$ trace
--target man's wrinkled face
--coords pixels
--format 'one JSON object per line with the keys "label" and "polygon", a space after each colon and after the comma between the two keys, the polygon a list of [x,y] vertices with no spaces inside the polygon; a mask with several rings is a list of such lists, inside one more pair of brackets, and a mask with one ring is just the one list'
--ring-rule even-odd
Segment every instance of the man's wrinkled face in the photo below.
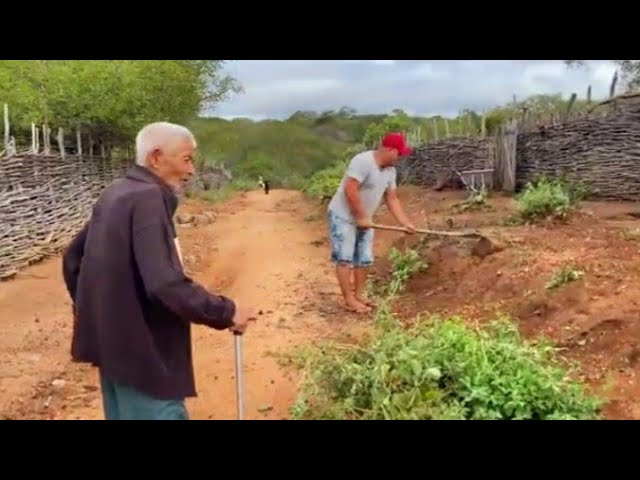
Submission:
{"label": "man's wrinkled face", "polygon": [[151,154],[149,160],[149,167],[161,178],[176,191],[180,191],[195,172],[194,160],[195,148],[192,142],[188,138],[174,141],[164,148],[154,150]]}

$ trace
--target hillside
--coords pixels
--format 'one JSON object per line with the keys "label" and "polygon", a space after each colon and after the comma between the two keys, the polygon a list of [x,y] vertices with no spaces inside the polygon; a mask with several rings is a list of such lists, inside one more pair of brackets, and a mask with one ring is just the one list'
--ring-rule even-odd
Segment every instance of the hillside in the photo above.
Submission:
{"label": "hillside", "polygon": [[[244,118],[229,120],[218,118],[198,118],[189,123],[200,143],[201,160],[208,165],[224,165],[233,172],[234,177],[254,181],[261,175],[270,179],[274,187],[303,188],[315,173],[328,169],[331,177],[336,166],[340,167],[354,149],[374,146],[383,132],[392,130],[405,132],[410,142],[415,145],[447,136],[465,135],[479,135],[483,130],[488,134],[493,133],[509,117],[521,115],[523,110],[536,115],[551,115],[568,109],[569,101],[560,95],[536,95],[519,102],[478,113],[471,110],[462,110],[457,116],[450,118],[439,116],[428,117],[412,116],[397,108],[389,114],[362,115],[347,107],[327,112],[298,111],[286,120],[271,120],[255,121]],[[574,110],[586,108],[587,102],[579,100],[572,105]],[[325,189],[318,187],[316,194]]]}

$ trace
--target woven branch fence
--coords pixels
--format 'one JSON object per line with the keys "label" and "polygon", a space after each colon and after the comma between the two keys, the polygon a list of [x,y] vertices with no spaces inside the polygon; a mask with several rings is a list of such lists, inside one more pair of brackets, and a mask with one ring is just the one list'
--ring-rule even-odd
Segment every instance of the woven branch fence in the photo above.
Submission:
{"label": "woven branch fence", "polygon": [[584,183],[589,187],[593,198],[607,200],[640,201],[640,93],[615,96],[595,106],[589,111],[560,114],[542,117],[523,116],[510,121],[492,136],[448,137],[419,147],[401,167],[399,175],[404,182],[438,189],[447,187],[458,188],[464,186],[454,173],[480,169],[493,169],[493,188],[513,192],[541,174],[553,177],[562,176],[571,181]]}
{"label": "woven branch fence", "polygon": [[94,204],[103,188],[110,182],[124,173],[127,164],[94,157],[68,156],[64,159],[59,155],[39,155],[29,152],[18,152],[10,157],[0,155],[0,279],[10,277],[26,266],[63,249],[89,218]]}

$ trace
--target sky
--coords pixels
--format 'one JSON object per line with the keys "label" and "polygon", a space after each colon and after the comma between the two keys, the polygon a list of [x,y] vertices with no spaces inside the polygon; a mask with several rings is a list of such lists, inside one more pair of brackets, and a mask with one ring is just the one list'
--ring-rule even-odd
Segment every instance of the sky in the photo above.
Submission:
{"label": "sky", "polygon": [[589,61],[586,68],[568,69],[561,60],[239,60],[227,63],[226,71],[240,81],[245,91],[218,105],[209,115],[227,118],[246,117],[258,120],[267,118],[284,119],[299,110],[326,111],[348,106],[360,113],[387,113],[398,107],[411,115],[433,115],[454,116],[464,109],[472,109],[478,112],[512,101],[514,93],[519,100],[534,94],[562,94],[567,97],[573,92],[584,98],[590,84],[594,99],[606,97],[615,67],[610,61]]}

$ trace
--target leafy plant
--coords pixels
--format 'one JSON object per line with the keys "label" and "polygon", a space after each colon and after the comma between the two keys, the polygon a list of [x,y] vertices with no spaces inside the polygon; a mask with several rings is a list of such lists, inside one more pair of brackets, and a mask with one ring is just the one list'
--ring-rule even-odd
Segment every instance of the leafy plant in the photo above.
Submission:
{"label": "leafy plant", "polygon": [[423,271],[428,268],[428,264],[422,260],[419,252],[413,249],[406,249],[402,251],[394,247],[389,251],[389,258],[392,268],[391,278],[388,287],[388,295],[392,296],[403,291],[407,281],[413,274]]}
{"label": "leafy plant", "polygon": [[326,345],[307,355],[305,362],[305,378],[300,395],[292,410],[294,419],[598,419],[599,399],[588,394],[583,385],[570,379],[567,367],[555,357],[553,347],[543,342],[535,343],[523,341],[509,318],[498,318],[484,328],[474,329],[466,325],[461,317],[435,318],[416,322],[412,328],[403,328],[393,321],[388,312],[384,312],[385,321],[378,323],[378,330],[361,345]]}
{"label": "leafy plant", "polygon": [[484,189],[471,192],[468,198],[461,204],[458,207],[460,211],[478,210],[483,209],[489,207],[488,202],[489,194],[488,190]]}
{"label": "leafy plant", "polygon": [[563,219],[567,217],[573,207],[586,196],[588,191],[584,185],[573,185],[563,179],[551,180],[545,177],[540,177],[535,180],[527,184],[522,192],[517,196],[518,208],[518,217],[524,221],[534,221],[545,218],[551,217],[559,219]]}
{"label": "leafy plant", "polygon": [[552,278],[546,284],[545,288],[549,290],[555,289],[561,286],[579,279],[584,275],[584,272],[576,269],[576,268],[570,265],[565,265],[553,274]]}

